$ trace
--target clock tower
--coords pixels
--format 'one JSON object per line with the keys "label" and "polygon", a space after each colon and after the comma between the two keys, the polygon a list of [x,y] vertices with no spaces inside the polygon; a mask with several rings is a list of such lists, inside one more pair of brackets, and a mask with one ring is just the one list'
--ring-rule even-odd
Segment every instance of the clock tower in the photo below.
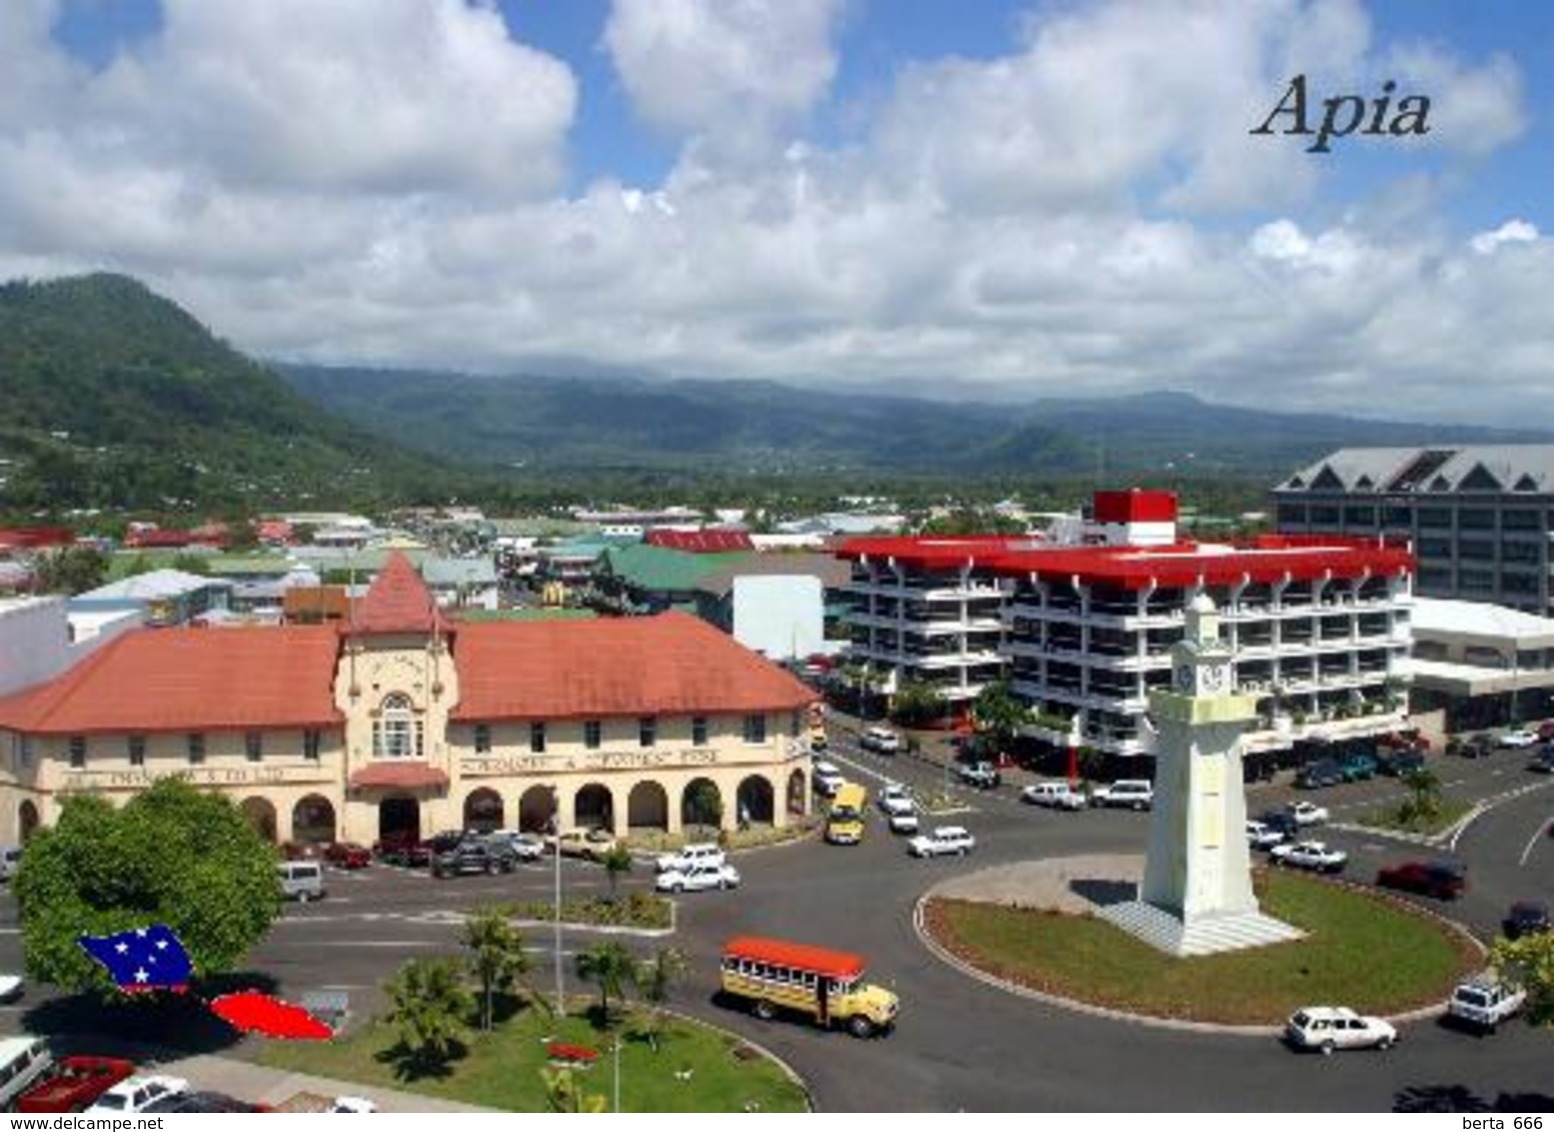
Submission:
{"label": "clock tower", "polygon": [[1219,640],[1219,617],[1212,599],[1201,593],[1188,605],[1184,639],[1172,648],[1172,688],[1151,693],[1150,712],[1158,731],[1153,807],[1148,851],[1140,900],[1104,909],[1106,917],[1174,955],[1205,954],[1297,938],[1299,931],[1260,913],[1251,885],[1249,848],[1245,832],[1246,809],[1239,739],[1256,718],[1256,698],[1233,691],[1232,651]]}

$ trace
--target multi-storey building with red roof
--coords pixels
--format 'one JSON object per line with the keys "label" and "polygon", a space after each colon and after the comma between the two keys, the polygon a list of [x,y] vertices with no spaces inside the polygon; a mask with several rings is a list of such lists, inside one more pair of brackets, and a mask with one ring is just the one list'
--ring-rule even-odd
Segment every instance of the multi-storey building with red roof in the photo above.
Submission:
{"label": "multi-storey building with red roof", "polygon": [[1187,541],[1176,533],[1176,499],[1167,492],[1098,492],[1089,520],[1064,543],[1035,538],[856,538],[837,552],[852,563],[851,657],[872,667],[889,693],[910,681],[930,684],[962,710],[990,682],[1005,675],[1034,710],[1033,735],[1060,746],[1083,744],[1118,755],[1145,753],[1150,739],[1144,716],[1150,690],[1170,681],[1169,647],[1181,636],[1187,603],[1203,592],[1217,603],[1228,642],[1236,652],[1235,676],[1239,689],[1263,694],[1264,727],[1245,739],[1247,749],[1289,747],[1295,739],[1380,733],[1398,727],[1403,707],[1401,685],[1410,644],[1413,556],[1406,547],[1377,539],[1265,536],[1235,545]]}
{"label": "multi-storey building with red roof", "polygon": [[49,682],[0,698],[0,842],[14,842],[55,817],[61,797],[85,790],[122,798],[169,774],[227,794],[272,840],[360,841],[462,828],[604,826],[623,836],[638,828],[678,831],[706,781],[716,790],[725,827],[742,816],[779,825],[808,806],[808,761],[802,726],[814,693],[792,677],[696,618],[684,615],[593,621],[451,623],[442,617],[424,583],[403,555],[394,555],[361,602],[339,624],[225,629],[148,629],[129,633]]}

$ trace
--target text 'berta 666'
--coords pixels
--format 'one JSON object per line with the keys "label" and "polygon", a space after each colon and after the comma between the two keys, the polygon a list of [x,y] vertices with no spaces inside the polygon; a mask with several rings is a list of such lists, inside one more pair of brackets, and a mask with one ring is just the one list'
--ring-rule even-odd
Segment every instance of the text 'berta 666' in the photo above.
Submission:
{"label": "text 'berta 666'", "polygon": [[1428,121],[1430,99],[1422,94],[1402,97],[1393,108],[1390,97],[1396,91],[1396,83],[1390,80],[1383,83],[1380,96],[1368,102],[1359,95],[1339,95],[1322,100],[1323,111],[1319,125],[1313,130],[1308,120],[1306,77],[1302,73],[1291,80],[1284,95],[1260,126],[1248,132],[1252,134],[1270,135],[1278,132],[1276,122],[1283,116],[1288,116],[1288,122],[1282,132],[1288,135],[1316,136],[1306,152],[1330,153],[1330,141],[1358,132],[1367,136],[1387,136],[1425,135],[1430,132]]}

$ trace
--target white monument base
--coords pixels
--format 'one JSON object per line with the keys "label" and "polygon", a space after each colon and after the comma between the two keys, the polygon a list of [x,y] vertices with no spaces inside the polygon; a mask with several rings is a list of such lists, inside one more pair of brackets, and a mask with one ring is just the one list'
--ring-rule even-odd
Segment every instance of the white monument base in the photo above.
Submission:
{"label": "white monument base", "polygon": [[1097,908],[1096,914],[1159,950],[1178,957],[1205,955],[1240,950],[1304,938],[1304,933],[1292,926],[1259,912],[1233,913],[1196,917],[1189,923],[1151,904],[1136,900]]}

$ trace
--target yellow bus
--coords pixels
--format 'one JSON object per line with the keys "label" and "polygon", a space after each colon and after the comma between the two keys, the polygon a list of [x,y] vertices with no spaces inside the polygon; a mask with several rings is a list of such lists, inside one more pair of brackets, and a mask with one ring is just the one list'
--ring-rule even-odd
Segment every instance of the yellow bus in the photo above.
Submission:
{"label": "yellow bus", "polygon": [[864,817],[867,804],[867,792],[864,786],[847,781],[840,787],[832,800],[828,813],[824,836],[828,843],[840,845],[855,845],[861,842],[864,831]]}
{"label": "yellow bus", "polygon": [[855,1037],[865,1038],[892,1029],[899,1011],[899,999],[893,992],[863,981],[866,966],[861,955],[761,937],[741,936],[726,944],[721,961],[721,986],[724,997],[749,1004],[753,1013],[764,1021],[773,1019],[782,1011],[801,1013],[824,1027],[843,1026]]}

